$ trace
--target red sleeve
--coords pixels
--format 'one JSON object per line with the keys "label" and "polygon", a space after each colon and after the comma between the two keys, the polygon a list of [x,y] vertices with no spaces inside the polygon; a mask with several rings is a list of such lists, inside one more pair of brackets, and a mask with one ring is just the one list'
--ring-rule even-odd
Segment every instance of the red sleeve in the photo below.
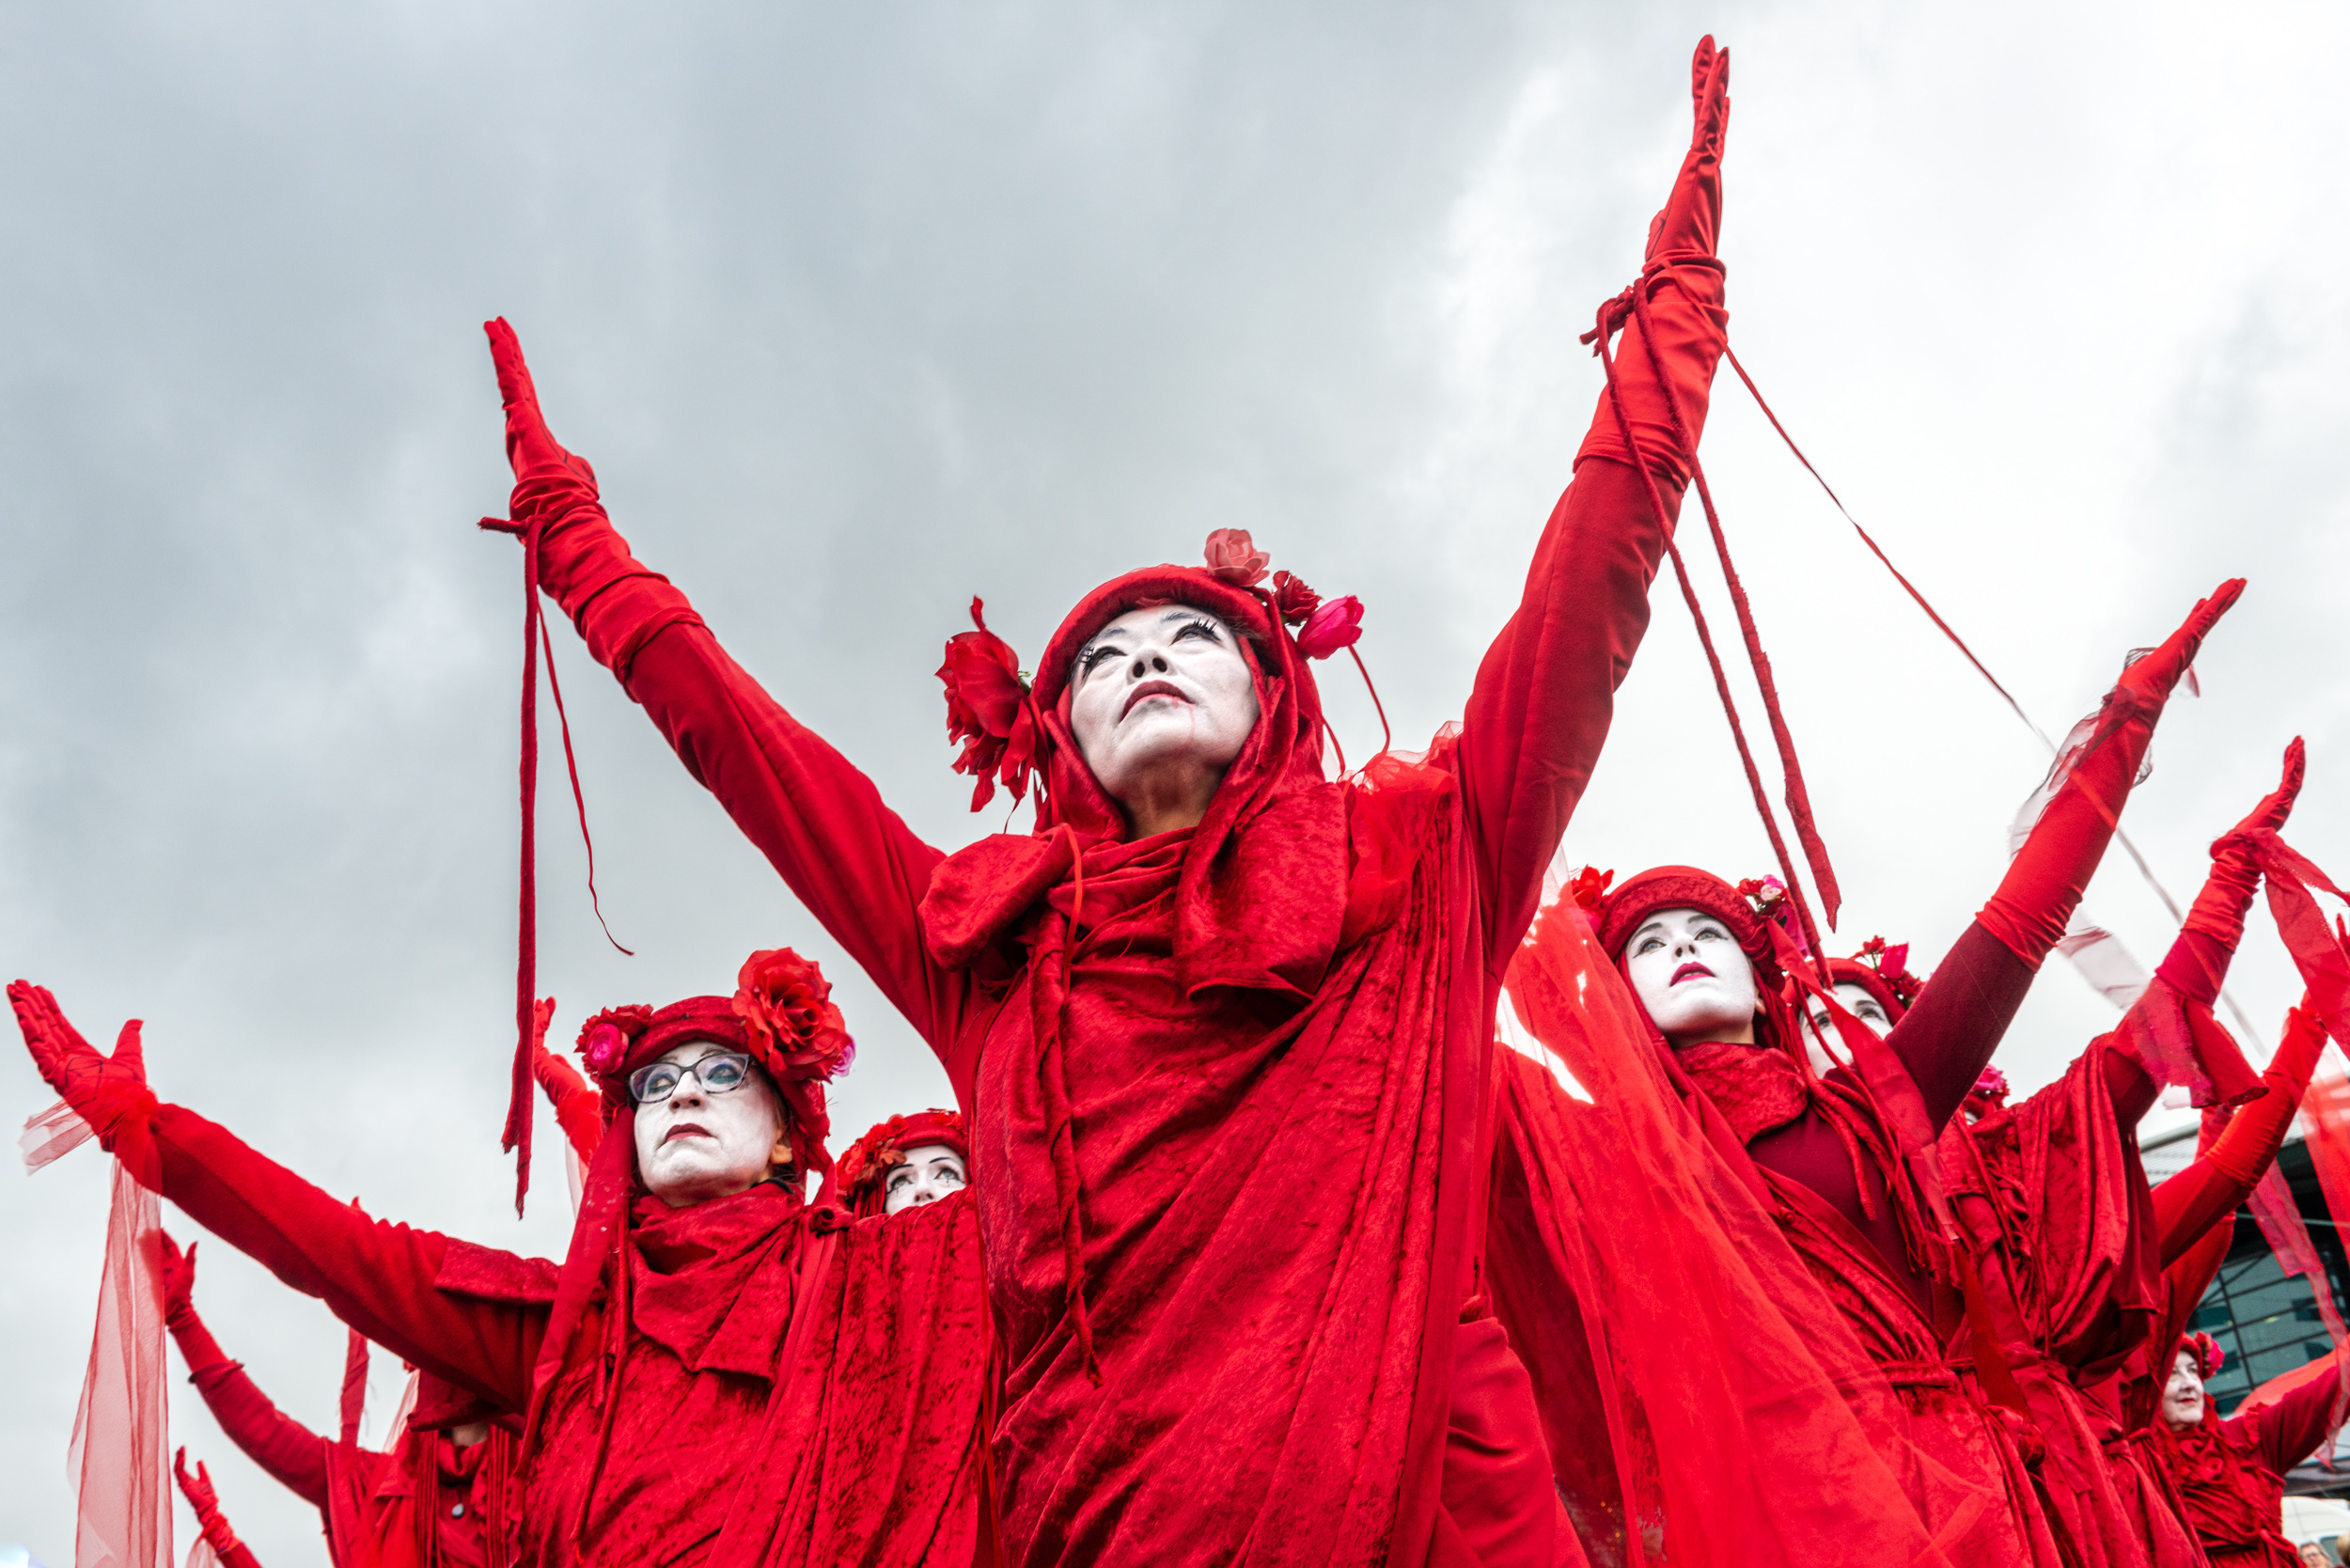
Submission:
{"label": "red sleeve", "polygon": [[552,470],[515,486],[514,516],[541,515],[541,580],[582,633],[591,652],[648,713],[693,777],[710,791],[807,907],[933,1047],[943,1054],[952,1040],[966,989],[964,976],[932,964],[922,938],[917,910],[941,852],[923,842],[883,802],[871,781],[796,719],[728,656],[682,592],[634,559],[586,481]]}
{"label": "red sleeve", "polygon": [[442,1234],[368,1218],[249,1148],[225,1130],[182,1106],[164,1105],[155,1113],[150,1126],[161,1170],[160,1191],[210,1231],[260,1262],[290,1287],[324,1301],[342,1322],[397,1355],[510,1410],[526,1408],[533,1362],[547,1321],[545,1309],[458,1298],[433,1287],[450,1243]]}
{"label": "red sleeve", "polygon": [[237,1362],[224,1359],[190,1376],[223,1430],[254,1463],[309,1504],[323,1511],[328,1501],[327,1440],[284,1414],[258,1389]]}
{"label": "red sleeve", "polygon": [[248,1546],[240,1538],[227,1553],[218,1554],[225,1568],[260,1568],[258,1561]]}
{"label": "red sleeve", "polygon": [[[1485,655],[1465,714],[1458,757],[1470,829],[1475,846],[1490,962],[1499,966],[1515,951],[1539,902],[1541,881],[1597,760],[1612,718],[1613,694],[1624,677],[1649,622],[1648,592],[1667,540],[1635,468],[1595,456],[1584,460],[1555,510],[1538,544],[1520,606]],[[1677,514],[1681,490],[1659,474],[1659,492],[1668,510]]]}
{"label": "red sleeve", "polygon": [[2266,1092],[2236,1109],[2223,1132],[2183,1171],[2154,1188],[2154,1202],[2165,1267],[2198,1236],[2242,1203],[2272,1165],[2290,1128],[2326,1036],[2309,1015],[2295,1009],[2273,1063],[2260,1079]]}
{"label": "red sleeve", "polygon": [[1941,963],[1917,1000],[1888,1035],[1886,1043],[1915,1081],[1934,1128],[1938,1132],[1949,1121],[1991,1058],[2030,986],[2034,969],[1978,922],[1971,924]]}
{"label": "red sleeve", "polygon": [[2288,1391],[2275,1403],[2251,1413],[2232,1418],[2225,1423],[2239,1441],[2248,1440],[2268,1469],[2280,1476],[2312,1453],[2332,1435],[2329,1420],[2340,1380],[2336,1376],[2319,1376]]}

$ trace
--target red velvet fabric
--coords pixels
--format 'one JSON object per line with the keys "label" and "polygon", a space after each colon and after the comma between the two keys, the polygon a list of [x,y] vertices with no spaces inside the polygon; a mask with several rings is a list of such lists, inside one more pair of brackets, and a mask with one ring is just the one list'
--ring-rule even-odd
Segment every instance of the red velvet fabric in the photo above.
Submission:
{"label": "red velvet fabric", "polygon": [[1574,908],[1547,909],[1509,973],[1511,1011],[1486,1262],[1488,1285],[1541,1394],[1559,1488],[1594,1563],[1855,1563],[1966,1560],[1966,1549],[2006,1541],[2008,1475],[1988,1446],[1953,1470],[1940,1438],[1914,1434],[1923,1394],[1889,1382],[1806,1256],[1789,1245],[1780,1196],[1714,1105],[1651,1040],[1647,1018]]}
{"label": "red velvet fabric", "polygon": [[[982,839],[941,880],[942,853],[915,839],[865,779],[728,660],[682,595],[628,556],[579,464],[532,456],[522,439],[514,514],[540,522],[546,585],[699,778],[948,1063],[971,1122],[992,1292],[1005,1334],[1006,1400],[997,1430],[1010,1552],[1018,1560],[1306,1560],[1386,1551],[1412,1562],[1437,1551],[1455,1322],[1468,1290],[1492,1000],[1566,819],[1595,760],[1619,683],[1640,636],[1662,536],[1635,475],[1608,461],[1587,461],[1543,534],[1522,604],[1482,666],[1460,734],[1418,765],[1391,761],[1360,782],[1323,782],[1311,680],[1261,604],[1194,568],[1141,574],[1091,597],[1060,639],[1089,635],[1125,594],[1173,589],[1261,632],[1261,725],[1200,829],[1180,841],[1126,844],[1065,746],[1045,784],[1055,832]],[[1719,346],[1718,270],[1697,268],[1683,291],[1705,372]],[[1318,1148],[1330,1179],[1301,1184],[1281,1150]],[[1075,1329],[1089,1317],[1103,1386],[1094,1387]],[[1549,1513],[1547,1494],[1501,1509]]]}
{"label": "red velvet fabric", "polygon": [[2187,1515],[2214,1568],[2297,1568],[2299,1557],[2281,1532],[2280,1509],[2284,1473],[2333,1435],[2329,1417],[2335,1389],[2334,1379],[2319,1379],[2293,1390],[2275,1403],[2222,1421],[2207,1405],[2200,1425],[2180,1432],[2156,1419],[2154,1447],[2184,1502]]}

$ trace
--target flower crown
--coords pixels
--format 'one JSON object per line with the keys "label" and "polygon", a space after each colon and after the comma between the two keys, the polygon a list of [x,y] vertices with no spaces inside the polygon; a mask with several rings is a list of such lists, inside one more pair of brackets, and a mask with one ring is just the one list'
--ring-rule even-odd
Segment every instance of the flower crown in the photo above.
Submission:
{"label": "flower crown", "polygon": [[1785,932],[1798,952],[1809,954],[1810,949],[1784,883],[1774,874],[1758,879],[1744,879],[1736,885],[1736,892],[1747,901],[1761,917]]}
{"label": "flower crown", "polygon": [[1923,988],[1923,981],[1905,967],[1910,946],[1906,943],[1889,946],[1881,935],[1870,937],[1856,955],[1856,961],[1868,964],[1905,1008],[1913,1004]]}
{"label": "flower crown", "polygon": [[697,998],[659,1011],[638,1004],[604,1009],[584,1023],[576,1042],[580,1058],[610,1095],[619,1092],[639,1043],[655,1029],[681,1042],[697,1034],[734,1038],[780,1084],[834,1077],[850,1067],[855,1049],[819,965],[789,948],[753,952],[741,968],[731,998]]}
{"label": "flower crown", "polygon": [[[1010,646],[985,626],[982,599],[975,596],[969,608],[975,629],[949,636],[937,676],[945,688],[949,743],[963,745],[951,767],[976,778],[970,809],[982,810],[1000,783],[1016,801],[1023,799],[1037,770],[1044,731],[1033,697],[1033,679]],[[1301,579],[1287,571],[1271,572],[1272,587],[1264,588],[1270,555],[1256,548],[1246,529],[1216,529],[1207,537],[1203,564],[1214,577],[1263,599],[1277,625],[1292,628],[1297,651],[1309,660],[1326,658],[1359,641],[1364,609],[1359,598],[1350,595],[1325,602]]]}

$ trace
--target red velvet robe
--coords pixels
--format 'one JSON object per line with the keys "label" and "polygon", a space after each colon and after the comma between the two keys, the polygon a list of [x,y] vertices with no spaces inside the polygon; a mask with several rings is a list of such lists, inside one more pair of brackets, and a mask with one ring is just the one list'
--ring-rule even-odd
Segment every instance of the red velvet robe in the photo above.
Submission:
{"label": "red velvet robe", "polygon": [[[1018,1562],[1359,1559],[1549,1560],[1562,1553],[1555,1496],[1500,1455],[1543,1442],[1527,1393],[1511,1413],[1451,1390],[1521,1383],[1491,1329],[1453,1330],[1480,1312],[1471,1284],[1485,1073],[1500,972],[1533,911],[1542,874],[1605,738],[1613,695],[1647,621],[1646,591],[1664,542],[1637,474],[1615,462],[1588,458],[1544,531],[1519,612],[1485,659],[1459,736],[1389,792],[1301,780],[1234,828],[1212,868],[1187,868],[1184,842],[1089,845],[1084,887],[1016,836],[974,845],[957,920],[979,950],[960,964],[940,962],[922,907],[946,855],[915,838],[865,778],[730,661],[682,595],[632,558],[584,485],[543,501],[542,579],[685,762],[947,1062],[974,1133],[975,1181],[1007,1375],[996,1441],[1010,1555]],[[1093,1387],[1074,1342],[1028,966],[1047,930],[1074,933],[1066,1007],[1058,1027],[1086,1238],[1083,1275],[1104,1385]],[[1192,918],[1235,922],[1226,962],[1249,977],[1202,990],[1175,949]],[[1237,865],[1246,893],[1213,910],[1186,902],[1196,881]],[[1357,873],[1382,887],[1357,932],[1340,927]],[[1236,762],[1226,794],[1261,786]],[[991,855],[1030,881],[989,879]],[[1324,1174],[1299,1180],[1308,1148]]]}
{"label": "red velvet robe", "polygon": [[2158,1424],[2154,1446],[2178,1492],[2213,1568],[2299,1568],[2300,1559],[2280,1529],[2284,1474],[2330,1437],[2329,1421],[2337,1380],[2327,1377],[2311,1380],[2258,1410],[2221,1421],[2207,1404],[2201,1423],[2179,1433]]}

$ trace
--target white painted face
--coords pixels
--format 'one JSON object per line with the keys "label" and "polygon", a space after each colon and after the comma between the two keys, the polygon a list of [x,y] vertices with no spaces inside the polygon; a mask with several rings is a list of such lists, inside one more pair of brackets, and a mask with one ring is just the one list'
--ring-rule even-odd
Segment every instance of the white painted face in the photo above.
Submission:
{"label": "white painted face", "polygon": [[[764,1074],[754,1069],[738,1089],[710,1095],[694,1074],[682,1077],[669,1098],[635,1106],[634,1138],[637,1171],[650,1191],[675,1209],[745,1191],[792,1157],[784,1114]],[[685,1043],[655,1059],[685,1066],[728,1051],[728,1047],[707,1040]]]}
{"label": "white painted face", "polygon": [[1131,611],[1108,623],[1077,653],[1070,677],[1072,724],[1081,753],[1104,790],[1145,831],[1171,807],[1179,812],[1195,801],[1200,811],[1259,719],[1259,704],[1249,666],[1239,650],[1236,634],[1217,617],[1186,605],[1166,605]]}
{"label": "white painted face", "polygon": [[2202,1418],[2205,1403],[2204,1386],[2196,1352],[2190,1348],[2182,1350],[2176,1357],[2171,1374],[2163,1390],[2159,1408],[2164,1419],[2174,1430],[2198,1425]]}
{"label": "white painted face", "polygon": [[889,1170],[885,1183],[885,1214],[893,1215],[910,1207],[930,1203],[964,1188],[968,1181],[963,1157],[948,1146],[932,1144],[907,1149],[904,1162]]}
{"label": "white painted face", "polygon": [[[1840,1055],[1845,1051],[1825,1006],[1815,997],[1806,997],[1807,1031],[1806,1047],[1815,1073],[1824,1073],[1838,1064],[1825,1046],[1832,1045]],[[1889,1034],[1892,1021],[1880,1002],[1861,983],[1842,980],[1832,988],[1837,1000],[1881,1039]]]}
{"label": "white painted face", "polygon": [[1758,999],[1752,964],[1726,925],[1713,915],[1684,907],[1657,911],[1636,929],[1625,947],[1627,968],[1635,990],[1661,1032],[1676,1047],[1709,1042],[1751,1043]]}

